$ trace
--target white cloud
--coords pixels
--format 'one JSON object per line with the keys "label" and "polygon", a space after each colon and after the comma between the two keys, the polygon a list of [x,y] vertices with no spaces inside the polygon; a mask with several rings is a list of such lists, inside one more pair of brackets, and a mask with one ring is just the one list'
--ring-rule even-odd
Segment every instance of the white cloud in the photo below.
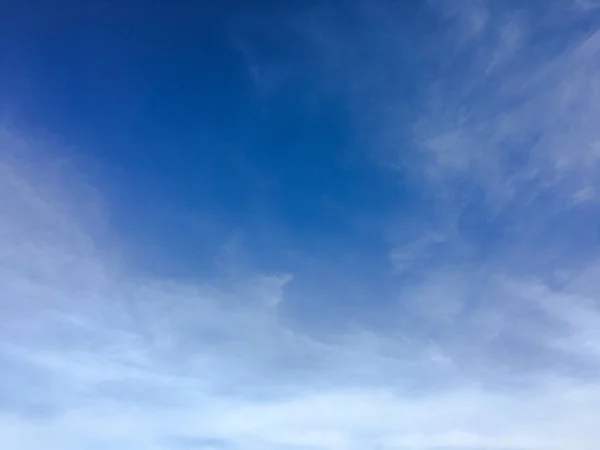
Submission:
{"label": "white cloud", "polygon": [[438,233],[430,233],[422,236],[402,246],[397,247],[392,250],[390,254],[390,260],[397,272],[402,273],[419,263],[432,259],[432,250],[435,246],[443,243],[445,239],[444,236]]}
{"label": "white cloud", "polygon": [[[479,33],[465,48],[451,30],[446,37],[447,42],[455,42],[456,46],[443,57],[447,68],[432,88],[428,106],[414,127],[414,145],[426,155],[425,167],[418,167],[443,189],[444,183],[465,177],[483,187],[492,202],[504,204],[518,197],[534,197],[550,191],[555,196],[564,196],[564,200],[578,202],[592,200],[598,173],[598,160],[595,148],[599,135],[595,120],[598,115],[597,57],[600,34],[578,30],[577,21],[565,32],[561,17],[541,18],[531,17],[536,13],[523,6],[522,10],[503,11],[491,17],[486,25],[488,31]],[[560,37],[553,42],[545,35],[553,29],[562,31]],[[452,63],[452,59],[468,62],[462,66]]]}
{"label": "white cloud", "polygon": [[[542,365],[533,383],[516,359],[501,354],[494,362],[494,344],[516,338],[514,352],[520,352],[519,344],[534,341],[557,351],[597,364],[600,321],[590,289],[591,275],[572,284],[578,293],[556,294],[537,282],[471,273],[465,269],[441,273],[416,284],[405,294],[413,299],[416,327],[328,336],[325,344],[289,328],[277,307],[290,276],[249,276],[233,287],[129,278],[95,251],[92,238],[60,207],[68,198],[57,198],[51,189],[33,185],[16,167],[4,163],[1,182],[2,220],[0,279],[3,285],[0,357],[0,439],[8,449],[93,449],[103,447],[136,449],[181,448],[334,448],[431,449],[451,447],[465,449],[594,449],[600,437],[592,419],[599,413],[600,379],[574,376],[565,366]],[[566,335],[541,326],[525,305],[525,301],[568,326]],[[513,379],[525,385],[500,389],[488,374],[509,363]],[[496,330],[485,340],[484,331],[490,331],[490,313],[496,313]],[[474,295],[484,295],[476,308],[469,300]],[[441,310],[419,309],[423,304],[444,306]],[[431,332],[432,325],[444,333]]]}
{"label": "white cloud", "polygon": [[[248,271],[210,284],[132,276],[116,255],[100,249],[104,244],[77,211],[87,201],[57,187],[56,180],[73,176],[41,177],[40,157],[50,161],[44,142],[2,129],[0,176],[0,439],[8,450],[216,448],[271,450],[275,448],[429,450],[448,448],[479,450],[596,450],[600,437],[596,419],[600,412],[600,317],[597,261],[585,260],[585,267],[572,268],[571,259],[560,262],[562,289],[552,288],[543,273],[517,270],[509,264],[540,248],[519,242],[514,260],[498,254],[484,264],[469,259],[472,249],[455,228],[470,200],[461,199],[454,188],[464,182],[479,186],[496,213],[512,205],[526,209],[548,190],[563,212],[595,204],[598,143],[597,34],[579,35],[566,46],[528,58],[533,32],[525,14],[496,17],[485,2],[466,2],[462,8],[446,3],[448,17],[456,22],[450,59],[469,53],[471,62],[461,75],[438,80],[411,134],[420,157],[414,169],[428,189],[452,189],[440,197],[440,211],[453,217],[394,249],[389,256],[402,280],[398,304],[382,312],[393,326],[326,333],[318,338],[296,324],[286,308],[286,290],[303,281],[285,273],[265,274]],[[533,212],[533,228],[556,213],[542,208]],[[462,252],[459,261],[437,255],[457,248]],[[73,183],[71,191],[92,193],[85,185]],[[29,157],[14,158],[23,149]]]}
{"label": "white cloud", "polygon": [[574,0],[575,5],[585,10],[596,9],[594,8],[600,7],[600,2],[597,1],[599,0]]}

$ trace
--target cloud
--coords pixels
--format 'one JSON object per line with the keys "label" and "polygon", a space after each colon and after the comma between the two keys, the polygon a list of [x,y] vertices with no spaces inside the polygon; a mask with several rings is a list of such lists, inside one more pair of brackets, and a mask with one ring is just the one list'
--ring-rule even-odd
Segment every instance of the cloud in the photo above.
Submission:
{"label": "cloud", "polygon": [[[348,8],[351,21],[346,23],[332,5],[309,9],[305,13],[280,17],[276,32],[278,36],[286,30],[290,39],[301,40],[307,46],[303,50],[290,53],[285,60],[267,60],[260,65],[265,71],[290,66],[294,61],[300,68],[309,65],[311,77],[318,70],[325,94],[343,100],[348,107],[353,127],[358,135],[368,137],[369,151],[374,160],[400,168],[404,176],[421,180],[422,185],[442,191],[466,179],[484,188],[488,200],[498,207],[518,198],[529,201],[550,194],[563,203],[594,202],[598,165],[598,133],[594,118],[598,115],[597,52],[599,36],[594,25],[597,11],[580,9],[582,4],[575,1],[531,2],[526,5],[502,5],[484,0],[459,2],[431,1],[407,11],[392,2],[355,2]],[[255,44],[265,39],[265,33],[246,33],[245,42]],[[258,45],[253,54],[266,60]],[[306,74],[306,70],[297,69],[294,73]]]}
{"label": "cloud", "polygon": [[576,5],[584,10],[588,10],[596,8],[600,6],[600,2],[599,4],[597,0],[575,0]]}
{"label": "cloud", "polygon": [[420,237],[402,246],[397,247],[393,249],[390,255],[391,262],[395,269],[400,273],[414,267],[417,263],[425,261],[427,262],[433,257],[432,252],[433,248],[444,243],[444,238],[441,234],[431,233]]}
{"label": "cloud", "polygon": [[[56,197],[56,190],[27,178],[19,167],[4,162],[2,182],[2,313],[0,435],[7,448],[31,449],[158,448],[329,448],[350,449],[367,446],[388,449],[490,448],[505,449],[593,449],[600,437],[594,423],[600,392],[597,379],[574,371],[600,362],[597,344],[600,319],[596,309],[594,271],[572,283],[572,292],[556,293],[537,280],[521,280],[460,268],[414,283],[405,293],[404,312],[398,315],[399,330],[359,330],[329,335],[320,340],[290,326],[279,307],[289,276],[252,274],[241,278],[237,285],[197,284],[133,277],[95,249],[94,238],[64,211],[76,210],[67,197]],[[535,362],[534,378],[517,355],[533,344],[550,360]]]}
{"label": "cloud", "polygon": [[[351,110],[363,109],[374,148],[381,144],[395,149],[393,165],[433,203],[432,212],[410,219],[417,224],[393,243],[389,255],[396,277],[396,303],[363,305],[381,309],[381,327],[369,326],[356,317],[357,327],[313,333],[295,320],[293,310],[286,308],[286,296],[293,287],[301,297],[303,277],[284,271],[269,274],[250,268],[205,282],[162,279],[131,271],[119,253],[118,238],[93,224],[108,223],[106,210],[94,190],[63,165],[49,164],[62,150],[7,126],[0,136],[0,441],[9,449],[258,449],[297,449],[482,450],[595,450],[600,439],[596,418],[600,412],[600,290],[594,236],[584,224],[596,219],[597,140],[597,32],[578,31],[534,52],[562,17],[546,15],[540,24],[528,10],[497,11],[487,2],[430,4],[448,25],[435,37],[445,54],[426,54],[440,63],[413,120],[398,122],[396,84],[380,73],[373,97],[362,98],[372,87],[366,75],[400,66],[393,38],[395,9],[369,10],[365,43],[387,43],[375,56],[344,41],[326,42],[324,53],[343,50],[326,65],[330,75],[347,74],[339,83]],[[309,34],[321,44],[341,32],[337,28],[320,35],[312,27]],[[373,118],[388,116],[375,128]],[[381,29],[371,26],[387,16]],[[579,23],[574,11],[567,22]],[[334,300],[321,293],[323,304]]]}
{"label": "cloud", "polygon": [[[424,167],[420,167],[431,180],[442,183],[455,182],[463,177],[482,186],[490,200],[502,205],[519,197],[519,201],[533,201],[549,191],[559,202],[593,201],[598,169],[598,132],[593,119],[598,115],[596,78],[599,35],[577,25],[585,20],[568,17],[567,26],[557,17],[535,20],[535,8],[523,10],[500,11],[487,22],[484,29],[465,46],[457,42],[445,58],[447,68],[433,85],[423,112],[415,124],[413,141],[418,150],[424,154]],[[552,27],[563,32],[563,39],[550,40],[546,35]],[[452,60],[467,62],[459,67]]]}

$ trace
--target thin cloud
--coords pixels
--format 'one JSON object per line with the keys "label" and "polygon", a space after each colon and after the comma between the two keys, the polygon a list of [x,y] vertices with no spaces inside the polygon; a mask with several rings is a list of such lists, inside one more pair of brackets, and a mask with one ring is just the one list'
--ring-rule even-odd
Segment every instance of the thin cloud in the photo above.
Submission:
{"label": "thin cloud", "polygon": [[[407,294],[415,305],[440,301],[444,308],[436,313],[431,306],[415,317],[422,331],[432,324],[447,331],[439,340],[403,326],[401,330],[330,335],[326,344],[285,326],[285,317],[272,308],[285,292],[286,277],[259,277],[256,284],[244,282],[244,289],[124,277],[98,256],[85,233],[60,210],[61,201],[40,186],[35,189],[15,168],[5,165],[1,198],[13,198],[11,205],[3,204],[3,247],[12,249],[3,254],[0,277],[5,281],[2,302],[2,408],[0,434],[8,448],[74,449],[108,445],[114,448],[180,448],[188,444],[203,448],[248,448],[265,449],[287,447],[354,449],[358,446],[429,449],[453,446],[457,448],[562,449],[592,449],[600,436],[588,417],[595,417],[600,391],[595,381],[543,365],[525,386],[497,390],[485,386],[489,375],[482,369],[497,370],[512,359],[494,361],[486,357],[500,336],[521,341],[536,340],[535,316],[527,317],[528,330],[519,329],[520,301],[531,302],[572,328],[553,340],[543,333],[540,344],[597,361],[599,355],[588,345],[600,323],[588,297],[568,299],[529,282],[498,279],[480,281],[487,300],[478,308],[447,309],[449,303],[433,295],[456,295],[456,301],[468,300],[475,281],[457,273],[416,284]],[[483,321],[487,311],[501,312],[499,327],[487,346],[474,343],[491,324]],[[23,226],[36,226],[46,224],[38,233],[22,234]],[[518,364],[513,363],[514,379],[527,380]],[[440,377],[453,381],[441,384]]]}
{"label": "thin cloud", "polygon": [[[397,276],[397,302],[382,307],[387,326],[326,330],[317,336],[298,323],[285,301],[290,289],[302,295],[302,277],[287,272],[265,273],[250,267],[210,282],[168,280],[132,272],[119,257],[118,239],[101,238],[79,207],[99,201],[81,179],[67,183],[69,190],[59,189],[56,180],[74,179],[68,171],[55,178],[41,177],[40,158],[13,158],[22,151],[48,160],[61,151],[48,149],[44,141],[6,127],[1,134],[0,201],[0,439],[8,449],[242,449],[399,449],[596,450],[600,435],[596,419],[600,411],[600,329],[598,260],[579,249],[595,245],[573,231],[585,218],[596,217],[597,141],[597,33],[575,33],[568,41],[530,57],[537,31],[535,19],[525,11],[496,12],[488,2],[468,2],[436,13],[451,21],[441,46],[453,51],[435,56],[451,69],[431,82],[415,120],[395,123],[396,114],[378,127],[365,120],[374,150],[380,144],[403,150],[400,168],[434,205],[432,217],[443,216],[439,223],[418,230],[402,242],[393,242],[387,255]],[[335,75],[346,74],[348,105],[368,105],[365,116],[383,117],[402,101],[384,76],[373,98],[361,98],[370,89],[364,74],[399,65],[393,41],[361,64],[351,46],[338,41],[323,50],[345,49],[335,61]],[[368,17],[367,42],[387,42],[372,25],[386,12],[385,5]],[[385,37],[395,36],[392,7],[384,31]],[[568,249],[552,249],[548,235],[568,242]],[[549,234],[545,222],[564,223]],[[470,63],[460,67],[445,62],[456,58]],[[532,267],[535,255],[549,264]],[[545,18],[547,28],[561,17]],[[317,36],[337,36],[335,29]]]}

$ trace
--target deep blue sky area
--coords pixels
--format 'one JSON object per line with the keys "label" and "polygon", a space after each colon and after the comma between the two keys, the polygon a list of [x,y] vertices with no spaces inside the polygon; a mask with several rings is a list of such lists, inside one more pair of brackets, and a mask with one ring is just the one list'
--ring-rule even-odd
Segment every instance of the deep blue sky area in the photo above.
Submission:
{"label": "deep blue sky area", "polygon": [[[234,236],[243,235],[244,245],[273,253],[301,247],[342,257],[343,241],[354,240],[368,255],[382,245],[377,228],[382,217],[415,200],[410,193],[398,189],[401,181],[362,149],[341,90],[326,89],[322,68],[310,63],[309,45],[286,27],[295,13],[305,22],[324,19],[342,23],[349,12],[332,3],[227,2],[219,5],[200,2],[64,2],[42,8],[35,2],[24,2],[12,7],[2,26],[2,96],[5,110],[34,127],[46,127],[62,137],[78,157],[90,161],[91,172],[109,193],[112,223],[137,249],[139,259],[175,276],[180,271],[193,271],[194,264],[211,264],[220,247]],[[250,58],[256,59],[278,78],[265,88]]]}

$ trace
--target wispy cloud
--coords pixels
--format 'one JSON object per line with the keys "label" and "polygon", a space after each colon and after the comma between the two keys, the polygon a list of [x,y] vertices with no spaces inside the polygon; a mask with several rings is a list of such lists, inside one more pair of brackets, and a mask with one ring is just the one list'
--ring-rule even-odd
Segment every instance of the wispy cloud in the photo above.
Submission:
{"label": "wispy cloud", "polygon": [[[396,122],[395,107],[402,102],[394,81],[380,75],[373,97],[363,98],[370,87],[364,75],[399,66],[391,21],[397,11],[367,7],[367,42],[387,43],[376,56],[339,42],[328,42],[323,51],[344,50],[326,64],[328,75],[345,75],[339,86],[353,111],[361,104],[372,145],[396,149],[392,165],[431,201],[433,213],[413,221],[436,221],[394,241],[389,254],[398,282],[395,303],[381,307],[386,326],[314,333],[294,320],[292,309],[286,309],[286,297],[291,285],[302,295],[302,279],[288,272],[264,273],[250,268],[213,282],[175,281],[138,274],[120,259],[118,242],[92,225],[104,221],[95,192],[67,170],[48,177],[44,162],[53,159],[45,141],[6,127],[0,137],[0,440],[7,449],[258,449],[319,449],[596,450],[600,437],[596,419],[600,411],[600,279],[592,233],[585,224],[597,219],[598,131],[598,34],[593,29],[564,29],[565,22],[580,24],[581,2],[559,8],[570,16],[536,15],[525,9],[496,11],[491,2],[429,3],[447,26],[436,37],[445,53],[425,55],[439,63],[438,76],[430,78],[413,120]],[[321,43],[340,30],[316,33],[312,27],[309,36]],[[547,38],[557,28],[567,37]],[[375,127],[373,117],[389,117]],[[371,28],[383,16],[385,27]]]}
{"label": "wispy cloud", "polygon": [[[578,25],[574,17],[533,17],[534,11],[525,8],[521,11],[502,11],[488,21],[479,36],[465,45],[457,45],[447,56],[447,68],[433,86],[428,104],[415,127],[414,143],[427,155],[425,171],[434,180],[445,181],[465,177],[485,188],[487,194],[498,202],[506,202],[518,196],[520,201],[531,200],[549,190],[558,201],[571,202],[591,201],[595,190],[598,156],[597,148],[598,132],[593,119],[598,115],[596,78],[599,35],[595,31]],[[561,36],[549,36],[553,30]],[[575,22],[565,27],[564,22]]]}
{"label": "wispy cloud", "polygon": [[[56,191],[29,180],[19,168],[4,162],[2,182],[2,346],[0,435],[7,448],[126,448],[356,448],[365,446],[394,449],[404,448],[593,449],[600,437],[594,423],[600,392],[597,380],[572,369],[600,363],[596,340],[600,322],[589,285],[595,279],[592,274],[573,283],[573,292],[555,293],[537,281],[525,281],[460,270],[419,281],[405,292],[404,312],[398,316],[399,329],[391,331],[359,331],[318,340],[286,325],[286,316],[276,307],[285,296],[286,275],[246,276],[238,286],[206,285],[132,278],[96,251],[93,238],[66,213],[69,198],[56,196]],[[550,359],[524,364],[518,353],[528,352],[533,344]],[[534,365],[535,378],[527,377],[527,366]]]}

